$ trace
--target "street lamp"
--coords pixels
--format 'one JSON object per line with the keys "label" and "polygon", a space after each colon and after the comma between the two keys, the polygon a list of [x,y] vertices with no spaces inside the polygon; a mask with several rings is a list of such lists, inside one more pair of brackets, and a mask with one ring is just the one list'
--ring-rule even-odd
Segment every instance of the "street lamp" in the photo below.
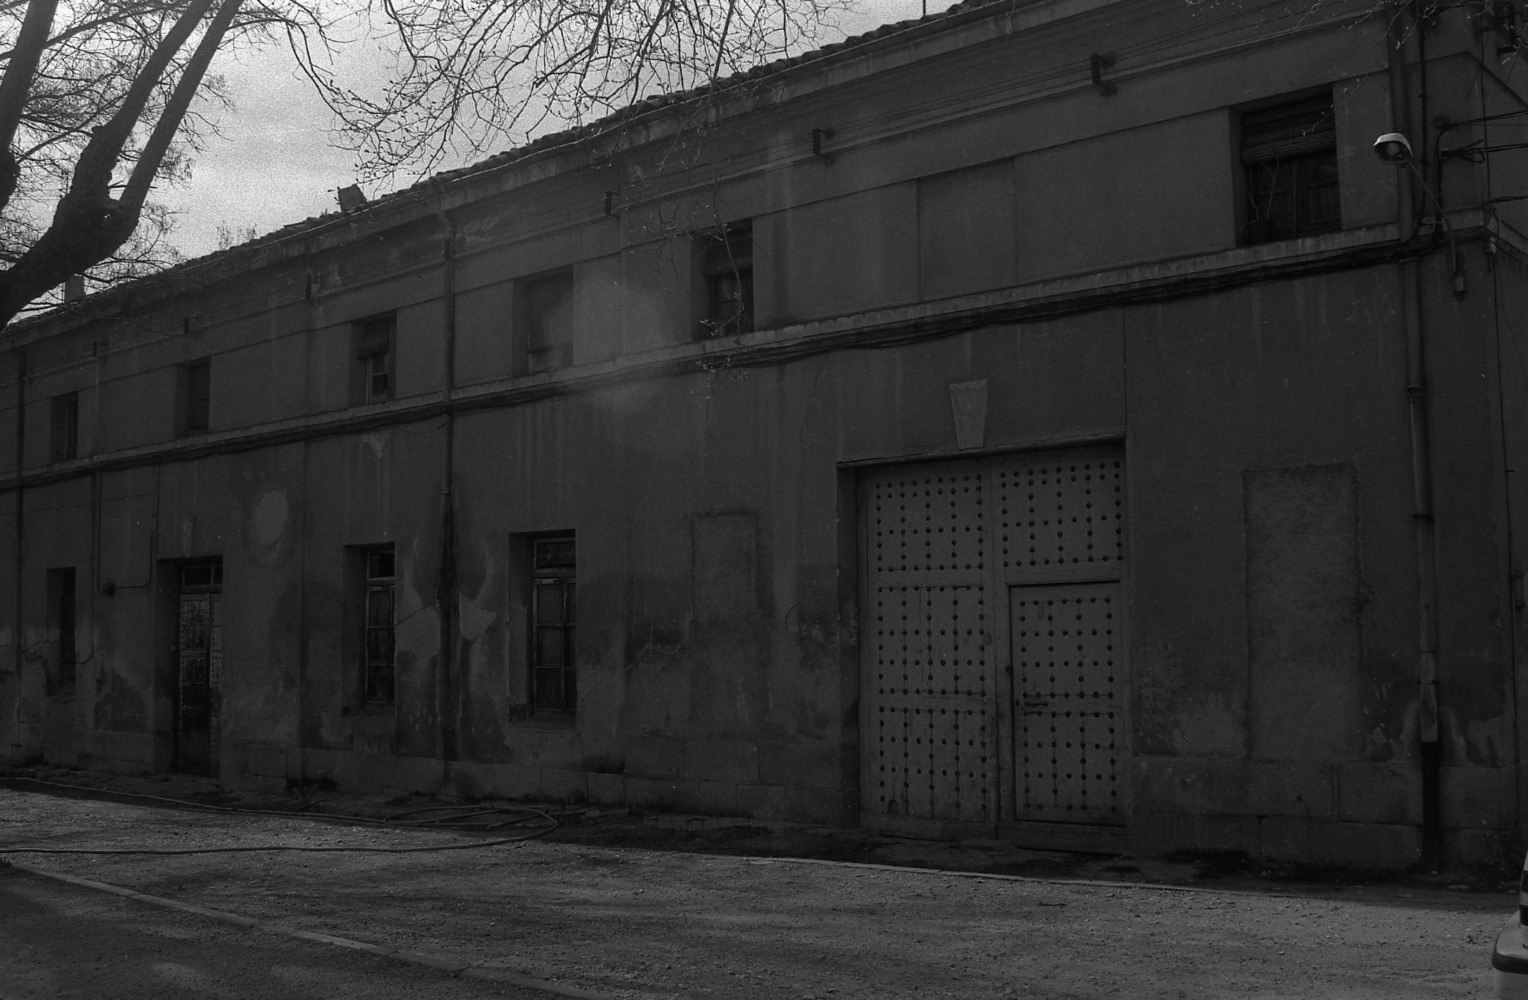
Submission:
{"label": "street lamp", "polygon": [[1383,162],[1399,168],[1404,165],[1410,169],[1433,204],[1438,222],[1448,240],[1452,287],[1456,297],[1462,297],[1466,290],[1465,277],[1460,264],[1455,238],[1438,194],[1418,167],[1408,139],[1402,132],[1391,132],[1380,135],[1375,141],[1373,147],[1376,156]]}
{"label": "street lamp", "polygon": [[1411,161],[1412,157],[1412,150],[1409,142],[1404,134],[1397,132],[1392,132],[1380,135],[1374,144],[1375,155],[1383,162],[1398,166]]}

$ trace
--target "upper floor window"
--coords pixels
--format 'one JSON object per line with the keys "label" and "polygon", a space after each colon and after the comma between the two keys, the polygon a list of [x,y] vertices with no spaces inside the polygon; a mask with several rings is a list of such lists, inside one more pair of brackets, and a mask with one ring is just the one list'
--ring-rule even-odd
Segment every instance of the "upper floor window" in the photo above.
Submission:
{"label": "upper floor window", "polygon": [[394,347],[396,323],[394,313],[357,322],[353,327],[355,361],[353,371],[353,399],[357,404],[383,401],[392,398],[394,390]]}
{"label": "upper floor window", "polygon": [[745,222],[733,224],[700,238],[698,248],[705,293],[704,310],[698,325],[700,337],[713,337],[748,332],[753,329],[753,250],[751,225]]}
{"label": "upper floor window", "polygon": [[55,462],[71,461],[79,457],[78,440],[79,408],[79,392],[71,392],[52,397],[50,405],[50,461]]}
{"label": "upper floor window", "polygon": [[210,401],[211,389],[209,360],[204,359],[181,366],[181,414],[180,429],[183,434],[195,434],[207,431],[210,426]]}
{"label": "upper floor window", "polygon": [[1329,94],[1244,113],[1241,120],[1241,152],[1246,200],[1242,241],[1248,245],[1338,230],[1341,226],[1334,107]]}
{"label": "upper floor window", "polygon": [[521,284],[522,306],[520,313],[525,329],[526,369],[531,373],[553,370],[573,363],[574,289],[573,271],[566,270],[552,275],[526,281]]}

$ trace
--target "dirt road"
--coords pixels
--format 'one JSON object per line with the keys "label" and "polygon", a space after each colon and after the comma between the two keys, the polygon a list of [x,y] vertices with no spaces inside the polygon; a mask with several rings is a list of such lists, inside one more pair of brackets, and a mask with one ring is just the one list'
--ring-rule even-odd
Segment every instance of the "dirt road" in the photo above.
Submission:
{"label": "dirt road", "polygon": [[478,850],[392,854],[320,853],[222,853],[167,856],[6,854],[17,847],[77,848],[406,847],[458,845],[461,836],[442,832],[320,825],[304,819],[196,813],[0,790],[0,857],[284,924],[508,970],[621,998],[724,997],[740,1000],[867,1000],[898,997],[1037,998],[1124,996],[1176,1000],[1230,996],[1395,998],[1482,997],[1490,994],[1489,942],[1514,901],[1511,896],[1411,888],[1323,890],[1317,894],[1287,895],[1054,882],[813,862],[608,849],[535,841]]}

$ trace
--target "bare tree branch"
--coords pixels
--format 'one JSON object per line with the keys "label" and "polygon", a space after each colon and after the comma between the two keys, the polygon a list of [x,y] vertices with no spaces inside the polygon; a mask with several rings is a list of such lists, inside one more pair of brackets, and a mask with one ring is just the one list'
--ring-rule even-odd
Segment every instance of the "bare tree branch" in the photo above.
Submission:
{"label": "bare tree branch", "polygon": [[[212,68],[217,52],[284,39],[296,65],[335,116],[337,138],[360,155],[363,179],[422,173],[527,139],[554,121],[575,124],[637,101],[652,89],[675,90],[706,84],[808,44],[830,13],[847,7],[843,0],[0,0],[0,275],[0,327],[74,273],[106,281],[176,259],[166,241],[173,219],[149,200],[156,187],[186,178],[193,156],[218,134],[217,111],[228,95]],[[352,79],[344,72],[350,43],[363,45],[391,70],[384,82]]]}
{"label": "bare tree branch", "polygon": [[98,197],[109,189],[111,175],[122,155],[123,149],[143,114],[153,89],[160,85],[162,76],[181,47],[189,38],[212,4],[213,0],[193,0],[165,38],[155,47],[117,109],[106,124],[94,130],[92,138],[80,154],[70,191]]}
{"label": "bare tree branch", "polygon": [[67,192],[59,200],[51,222],[0,276],[0,319],[7,320],[28,303],[74,273],[81,273],[111,258],[131,237],[141,219],[146,182],[125,199],[112,197],[114,175],[120,163],[133,158],[127,152],[129,142],[152,103],[159,116],[150,134],[148,179],[163,168],[171,139],[180,129],[191,97],[200,85],[207,66],[240,2],[228,0],[202,38],[216,33],[209,47],[199,46],[181,73],[180,100],[173,89],[167,102],[153,101],[166,84],[166,75],[204,19],[214,0],[194,0],[175,20],[161,38],[146,32],[153,21],[129,25],[148,47],[146,57],[134,67],[130,82],[104,123],[94,127],[75,161]]}
{"label": "bare tree branch", "polygon": [[12,151],[16,133],[22,119],[33,78],[39,65],[56,10],[56,0],[33,0],[27,9],[16,44],[17,57],[7,63],[5,73],[0,79],[0,209],[4,208],[14,193],[19,175],[19,166]]}
{"label": "bare tree branch", "polygon": [[207,69],[219,48],[241,5],[241,0],[223,0],[219,11],[197,45],[133,169],[120,200],[124,208],[136,218],[174,137],[179,130],[194,97],[200,89]]}
{"label": "bare tree branch", "polygon": [[361,156],[362,172],[374,178],[431,170],[445,162],[527,139],[524,123],[552,118],[575,124],[641,100],[650,89],[683,90],[713,82],[813,43],[829,15],[848,8],[847,0],[382,0],[380,12],[399,70],[385,86],[362,92],[337,84],[308,60],[303,68],[325,91],[325,100],[345,125],[344,135]]}

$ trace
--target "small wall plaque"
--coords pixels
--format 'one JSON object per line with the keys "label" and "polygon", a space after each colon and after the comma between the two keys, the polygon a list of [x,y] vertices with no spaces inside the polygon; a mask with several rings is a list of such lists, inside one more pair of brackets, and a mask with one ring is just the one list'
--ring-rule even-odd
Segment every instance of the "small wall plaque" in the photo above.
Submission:
{"label": "small wall plaque", "polygon": [[988,396],[988,381],[984,379],[950,384],[949,389],[954,422],[957,447],[962,450],[981,448],[984,444]]}

